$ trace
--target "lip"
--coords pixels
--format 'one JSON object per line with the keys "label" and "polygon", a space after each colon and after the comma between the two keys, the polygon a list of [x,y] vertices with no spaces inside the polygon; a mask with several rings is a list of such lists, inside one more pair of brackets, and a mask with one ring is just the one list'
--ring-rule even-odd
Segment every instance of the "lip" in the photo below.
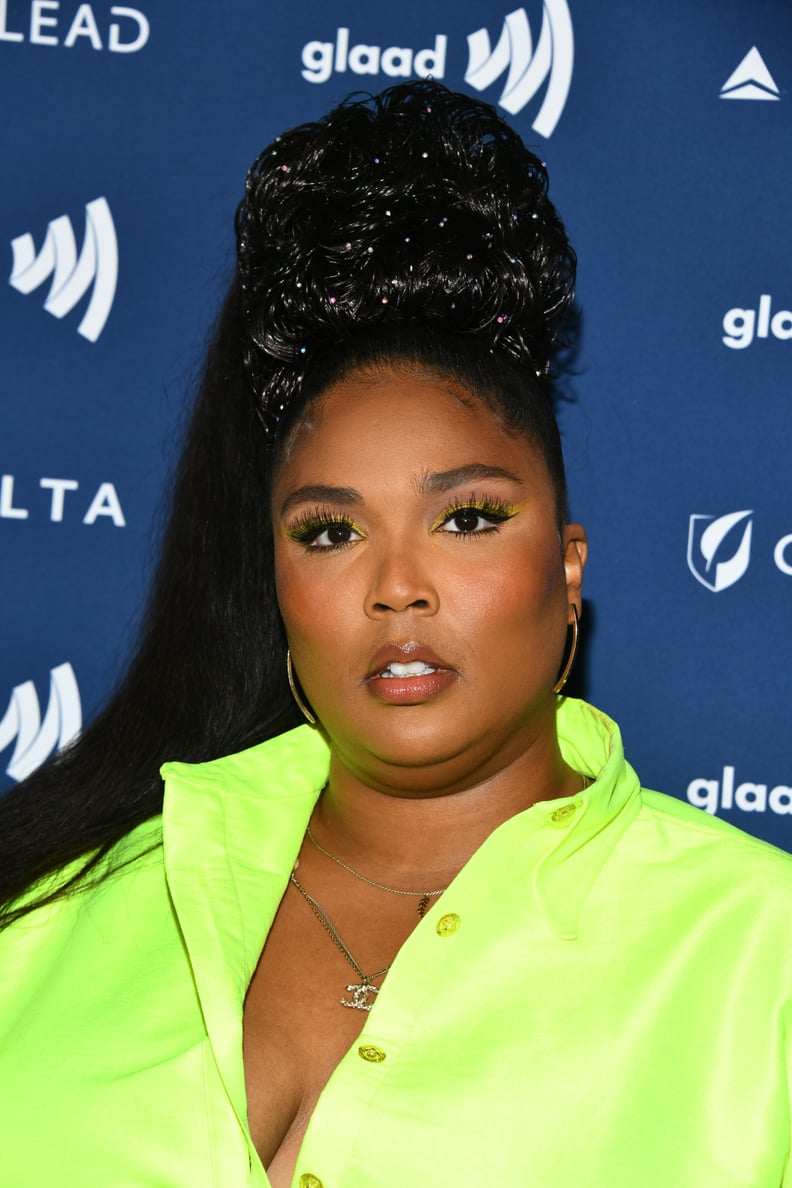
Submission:
{"label": "lip", "polygon": [[403,644],[390,643],[382,647],[373,657],[366,676],[367,680],[375,678],[392,662],[402,663],[415,662],[420,662],[433,667],[449,671],[456,671],[447,662],[436,654],[432,649],[414,641],[410,641]]}
{"label": "lip", "polygon": [[[390,643],[379,650],[373,658],[364,682],[369,693],[381,702],[394,705],[415,705],[424,703],[447,689],[458,680],[459,674],[453,667],[430,648],[415,641],[402,644]],[[392,662],[420,662],[434,668],[435,673],[402,677],[381,677],[380,673]]]}

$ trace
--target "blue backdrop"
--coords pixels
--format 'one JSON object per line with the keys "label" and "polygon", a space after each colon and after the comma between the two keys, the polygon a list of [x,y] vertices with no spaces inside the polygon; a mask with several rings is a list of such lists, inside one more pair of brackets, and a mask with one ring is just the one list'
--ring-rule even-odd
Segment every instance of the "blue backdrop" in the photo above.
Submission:
{"label": "blue backdrop", "polygon": [[121,666],[152,566],[152,534],[207,330],[232,265],[232,217],[248,165],[267,140],[284,128],[321,114],[352,89],[378,90],[399,78],[427,73],[493,102],[549,164],[551,188],[580,256],[581,342],[570,399],[561,409],[574,515],[588,526],[592,549],[586,589],[586,655],[577,688],[621,722],[628,755],[647,784],[688,799],[792,850],[792,759],[789,746],[792,561],[789,382],[792,336],[790,249],[792,9],[786,0],[612,0],[595,5],[581,1],[408,0],[389,8],[337,0],[293,0],[287,9],[256,2],[112,5],[100,0],[0,0],[0,84],[3,100],[0,250],[6,261],[0,296],[3,333],[0,523],[4,578],[0,592],[0,770],[5,787],[20,779],[91,717]]}

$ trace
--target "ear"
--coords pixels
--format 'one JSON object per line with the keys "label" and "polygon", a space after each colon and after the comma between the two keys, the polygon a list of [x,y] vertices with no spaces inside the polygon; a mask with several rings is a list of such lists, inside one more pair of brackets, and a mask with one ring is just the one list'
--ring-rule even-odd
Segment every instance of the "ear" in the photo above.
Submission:
{"label": "ear", "polygon": [[563,556],[568,602],[575,605],[579,618],[582,612],[582,592],[583,574],[588,554],[588,544],[586,532],[581,524],[566,524],[562,530],[562,540]]}

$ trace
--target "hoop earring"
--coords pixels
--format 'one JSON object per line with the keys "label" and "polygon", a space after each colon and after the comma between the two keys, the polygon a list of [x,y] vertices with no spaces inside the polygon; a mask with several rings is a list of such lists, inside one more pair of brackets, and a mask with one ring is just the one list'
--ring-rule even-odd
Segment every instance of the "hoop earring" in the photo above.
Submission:
{"label": "hoop earring", "polygon": [[575,659],[577,653],[579,629],[578,616],[575,604],[571,604],[573,617],[570,625],[572,629],[572,638],[570,650],[563,670],[559,678],[553,688],[553,692],[557,694],[561,692],[566,683],[572,669]]}
{"label": "hoop earring", "polygon": [[290,649],[287,649],[286,665],[288,681],[291,692],[296,703],[301,712],[307,721],[312,726],[316,724],[316,718],[305,703],[298,689],[295,678],[290,651]]}

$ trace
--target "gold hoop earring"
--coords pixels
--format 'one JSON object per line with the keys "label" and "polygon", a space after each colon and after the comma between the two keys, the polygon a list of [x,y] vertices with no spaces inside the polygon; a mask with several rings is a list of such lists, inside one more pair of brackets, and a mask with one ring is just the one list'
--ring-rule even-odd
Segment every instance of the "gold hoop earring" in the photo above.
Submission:
{"label": "gold hoop earring", "polygon": [[298,689],[295,678],[290,651],[290,649],[287,649],[286,665],[288,681],[291,692],[296,703],[301,712],[307,721],[312,726],[316,724],[316,718],[307,706],[302,697]]}
{"label": "gold hoop earring", "polygon": [[561,692],[565,685],[572,669],[577,652],[578,644],[579,627],[577,610],[574,602],[571,606],[573,617],[570,625],[572,629],[572,639],[569,653],[563,670],[559,678],[553,688],[553,692],[557,694]]}

